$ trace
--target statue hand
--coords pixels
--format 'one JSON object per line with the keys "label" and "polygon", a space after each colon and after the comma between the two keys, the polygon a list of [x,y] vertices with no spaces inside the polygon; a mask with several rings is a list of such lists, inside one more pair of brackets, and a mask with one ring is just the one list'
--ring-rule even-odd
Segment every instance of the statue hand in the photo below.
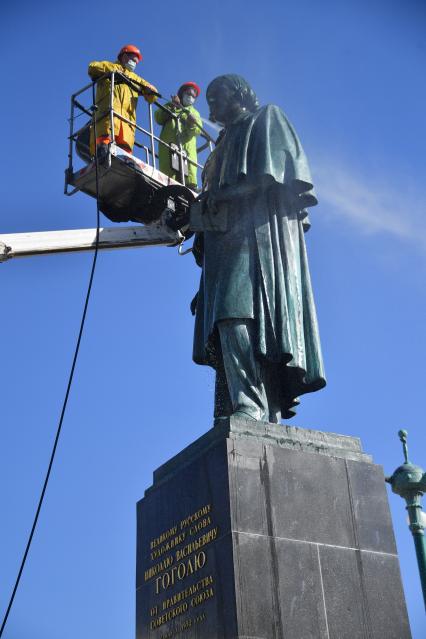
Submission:
{"label": "statue hand", "polygon": [[196,233],[193,244],[192,251],[195,260],[197,265],[201,268],[203,267],[204,247],[204,238],[202,233]]}
{"label": "statue hand", "polygon": [[217,197],[215,193],[211,191],[209,191],[206,198],[205,205],[209,212],[215,214],[219,213],[218,212],[218,202]]}
{"label": "statue hand", "polygon": [[198,297],[198,291],[191,302],[190,307],[191,314],[194,316],[196,312]]}

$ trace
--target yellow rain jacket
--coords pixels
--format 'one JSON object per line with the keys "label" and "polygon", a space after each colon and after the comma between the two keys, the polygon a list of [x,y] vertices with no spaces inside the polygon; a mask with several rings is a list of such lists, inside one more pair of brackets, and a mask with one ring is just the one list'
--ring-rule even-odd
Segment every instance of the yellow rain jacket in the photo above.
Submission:
{"label": "yellow rain jacket", "polygon": [[[145,100],[152,103],[156,100],[156,96],[149,93],[144,94],[144,88],[157,92],[155,87],[139,76],[123,67],[120,62],[94,61],[89,64],[88,71],[89,76],[94,80],[109,72],[118,71],[141,87],[140,92],[125,83],[114,83],[113,110],[132,122],[136,124],[136,110],[139,94],[144,95]],[[110,102],[111,82],[110,78],[106,78],[97,83],[96,90],[96,104],[98,108],[96,119],[96,136],[111,136],[111,122],[109,110]],[[121,132],[120,138],[133,150],[135,135],[135,127],[114,116],[114,133],[117,137]],[[91,132],[90,145],[91,152],[94,153],[94,131],[92,126]]]}

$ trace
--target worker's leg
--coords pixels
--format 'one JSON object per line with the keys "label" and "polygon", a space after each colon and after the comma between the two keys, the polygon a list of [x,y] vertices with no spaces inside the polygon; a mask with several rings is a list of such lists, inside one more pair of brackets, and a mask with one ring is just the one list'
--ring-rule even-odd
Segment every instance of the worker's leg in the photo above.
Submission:
{"label": "worker's leg", "polygon": [[262,367],[255,355],[253,347],[254,339],[254,324],[252,320],[241,320],[237,319],[220,321],[217,326],[219,334],[227,385],[234,415],[238,415],[256,420],[269,421],[269,414],[268,403],[265,388],[265,381],[262,374]]}
{"label": "worker's leg", "polygon": [[132,153],[132,149],[127,143],[123,142],[124,143],[118,143],[117,141],[117,145],[124,150],[129,153]]}
{"label": "worker's leg", "polygon": [[[112,139],[109,135],[101,135],[96,138],[96,144],[98,148],[98,153],[105,155],[106,153],[106,146],[111,143]],[[118,133],[115,137],[114,142],[126,151],[132,153],[132,147],[124,140],[123,129],[122,124]]]}
{"label": "worker's leg", "polygon": [[108,135],[101,135],[103,136],[98,136],[96,139],[96,145],[104,144],[106,145],[110,143],[111,139]]}
{"label": "worker's leg", "polygon": [[191,183],[186,182],[186,186],[193,191],[197,193],[198,193],[202,190],[200,189],[199,189],[197,184]]}
{"label": "worker's leg", "polygon": [[118,133],[115,137],[115,141],[118,146],[126,151],[130,153],[132,153],[132,147],[125,141],[124,136],[122,122],[120,125],[120,129]]}
{"label": "worker's leg", "polygon": [[127,151],[127,153],[131,153],[133,149],[132,148],[124,139],[123,134],[123,128],[121,128],[119,132],[115,137],[115,142],[117,146],[118,146],[125,151]]}
{"label": "worker's leg", "polygon": [[188,174],[185,179],[185,184],[191,189],[195,191],[198,190],[197,177],[197,167],[188,162]]}
{"label": "worker's leg", "polygon": [[98,161],[101,163],[105,161],[107,156],[108,150],[108,145],[111,141],[109,135],[104,135],[96,137],[96,153]]}

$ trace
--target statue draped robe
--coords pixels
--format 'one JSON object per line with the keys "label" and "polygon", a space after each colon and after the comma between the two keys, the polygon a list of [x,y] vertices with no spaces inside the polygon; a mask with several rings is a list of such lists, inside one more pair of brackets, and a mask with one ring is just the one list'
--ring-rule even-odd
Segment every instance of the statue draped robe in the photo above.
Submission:
{"label": "statue draped robe", "polygon": [[296,134],[283,112],[277,106],[269,105],[259,109],[254,113],[244,112],[225,130],[220,141],[206,164],[203,190],[216,195],[218,200],[217,211],[205,211],[206,219],[214,219],[223,230],[210,230],[206,221],[202,237],[204,248],[201,277],[196,311],[193,358],[196,363],[216,367],[218,343],[217,322],[229,319],[251,319],[254,323],[255,341],[253,345],[256,357],[272,370],[280,389],[281,416],[290,417],[299,395],[318,390],[326,386],[318,327],[307,258],[304,233],[310,228],[306,208],[317,203],[306,157]]}

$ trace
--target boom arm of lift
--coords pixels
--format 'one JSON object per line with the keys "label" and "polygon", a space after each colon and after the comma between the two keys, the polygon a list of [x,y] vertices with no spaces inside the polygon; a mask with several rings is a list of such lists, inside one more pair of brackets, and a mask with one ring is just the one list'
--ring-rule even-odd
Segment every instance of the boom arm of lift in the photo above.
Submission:
{"label": "boom arm of lift", "polygon": [[[84,229],[8,234],[0,234],[0,263],[14,258],[57,253],[88,251],[94,250],[96,243],[96,229]],[[100,228],[98,249],[112,249],[157,246],[176,246],[181,244],[185,238],[179,230],[173,230],[161,221],[144,226],[116,227]]]}

